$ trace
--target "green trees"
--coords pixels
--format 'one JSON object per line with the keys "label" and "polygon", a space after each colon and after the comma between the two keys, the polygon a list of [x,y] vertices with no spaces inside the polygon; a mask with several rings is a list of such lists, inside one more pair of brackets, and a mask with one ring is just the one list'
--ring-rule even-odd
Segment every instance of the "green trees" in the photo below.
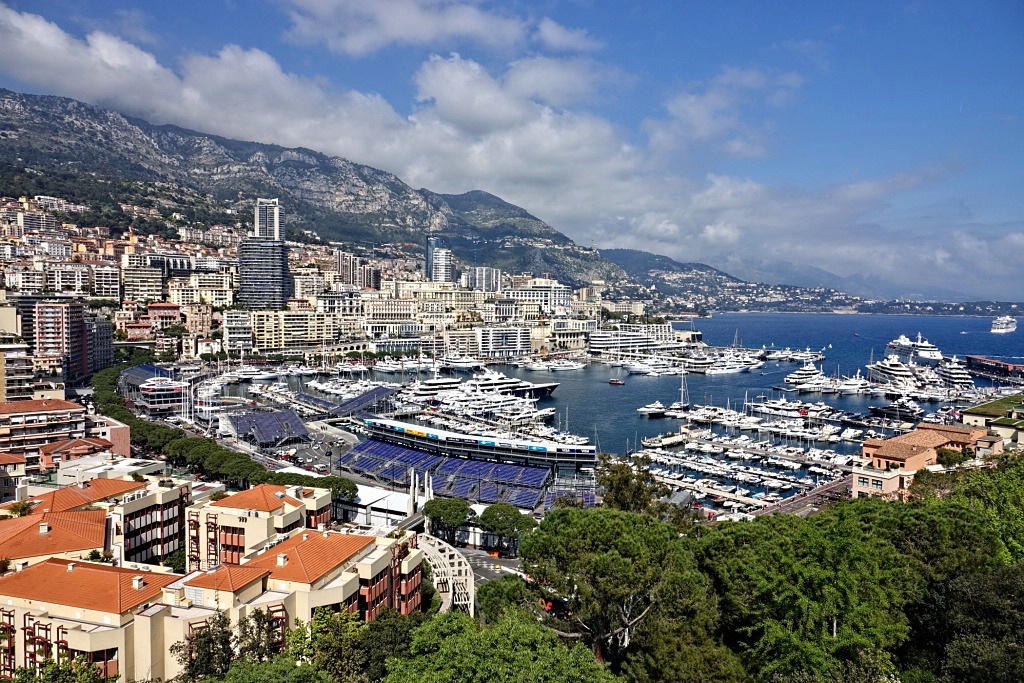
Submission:
{"label": "green trees", "polygon": [[649,459],[638,456],[635,460],[637,466],[635,470],[629,463],[612,459],[608,454],[601,454],[596,475],[598,484],[603,490],[603,503],[610,508],[624,511],[659,516],[658,505],[660,498],[668,494],[668,487],[656,480],[647,467],[650,463]]}
{"label": "green trees", "polygon": [[224,612],[218,611],[208,620],[206,627],[190,631],[183,640],[175,643],[169,649],[170,653],[178,662],[181,668],[180,680],[190,683],[208,678],[221,678],[227,673],[234,658],[233,635],[230,620]]}
{"label": "green trees", "polygon": [[477,683],[486,682],[505,683],[611,683],[615,678],[600,665],[586,648],[578,645],[572,648],[561,645],[553,633],[521,614],[511,613],[504,615],[495,626],[481,627],[470,617],[456,612],[438,616],[415,632],[410,649],[410,658],[391,660],[386,683]]}
{"label": "green trees", "polygon": [[551,511],[538,527],[522,539],[521,548],[524,570],[528,575],[566,601],[566,610],[573,616],[558,628],[570,637],[581,638],[604,657],[614,656],[619,649],[629,647],[634,631],[661,605],[687,600],[702,581],[693,571],[692,559],[683,549],[673,528],[649,517],[603,508],[589,510],[565,509]]}
{"label": "green trees", "polygon": [[457,530],[475,517],[473,511],[465,500],[457,498],[435,498],[424,504],[423,513],[431,522],[431,527],[437,535],[450,544],[455,544]]}
{"label": "green trees", "polygon": [[87,660],[83,655],[73,660],[65,660],[58,664],[52,660],[47,660],[43,662],[38,671],[23,667],[17,669],[13,679],[13,683],[110,683],[117,680],[119,676],[105,678],[98,667]]}
{"label": "green trees", "polygon": [[500,552],[506,552],[509,556],[514,556],[518,545],[518,540],[521,534],[535,527],[536,523],[532,517],[522,514],[515,505],[505,502],[499,502],[489,506],[479,515],[478,524],[482,530],[497,537],[497,547]]}
{"label": "green trees", "polygon": [[309,623],[299,623],[289,634],[287,652],[294,660],[306,662],[326,674],[333,683],[368,683],[369,679],[365,671],[367,658],[361,642],[368,626],[358,616],[345,612],[331,612],[325,609],[318,609]]}

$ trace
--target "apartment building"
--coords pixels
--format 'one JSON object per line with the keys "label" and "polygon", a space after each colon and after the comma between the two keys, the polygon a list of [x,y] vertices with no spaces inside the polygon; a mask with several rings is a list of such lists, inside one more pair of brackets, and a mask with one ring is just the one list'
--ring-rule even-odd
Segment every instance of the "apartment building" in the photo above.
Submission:
{"label": "apartment building", "polygon": [[85,307],[81,301],[40,301],[35,304],[33,321],[34,333],[34,355],[45,356],[59,356],[64,359],[63,372],[66,381],[74,382],[88,375],[89,371],[89,360],[88,337],[85,324]]}
{"label": "apartment building", "polygon": [[181,325],[183,321],[181,307],[177,304],[161,302],[150,302],[147,306],[147,315],[151,328],[155,331],[165,330],[168,327]]}
{"label": "apartment building", "polygon": [[[113,561],[119,564],[158,562],[184,545],[185,508],[192,503],[191,482],[154,473],[146,476],[136,474],[136,478],[93,478],[26,499],[33,509],[28,518],[61,514],[60,523],[74,524],[74,513],[99,511],[106,527],[98,550],[109,550]],[[36,553],[30,557],[6,555],[14,560],[16,556],[22,561],[41,560],[47,553]],[[91,551],[93,546],[80,549],[76,547],[66,552]],[[117,459],[109,461],[112,467],[118,463]]]}
{"label": "apartment building", "polygon": [[189,569],[208,569],[222,563],[239,564],[243,558],[284,538],[291,532],[299,528],[315,529],[332,522],[331,494],[329,489],[278,486],[269,484],[262,484],[216,501],[204,501],[188,508],[188,544],[187,553]]}
{"label": "apartment building", "polygon": [[32,358],[28,344],[21,341],[13,334],[0,331],[0,401],[28,400],[33,398],[35,377]]}
{"label": "apartment building", "polygon": [[993,445],[988,438],[988,430],[983,427],[963,425],[944,425],[921,423],[912,431],[887,439],[870,439],[863,441],[862,452],[869,465],[853,469],[852,497],[883,496],[905,499],[916,472],[922,469],[938,466],[939,449],[947,449],[964,452],[968,449],[976,454],[980,443],[991,449]]}
{"label": "apartment building", "polygon": [[200,303],[212,306],[225,307],[235,305],[235,283],[232,274],[224,272],[201,272],[192,274],[187,278],[172,278],[168,283],[168,302],[181,306]]}
{"label": "apartment building", "polygon": [[122,269],[123,279],[123,295],[125,299],[137,301],[152,301],[157,302],[163,300],[163,271],[159,268],[140,266],[129,266]]}
{"label": "apartment building", "polygon": [[284,311],[252,311],[250,314],[253,348],[262,353],[292,349],[298,349],[316,347],[333,344],[338,338],[337,316],[310,310],[288,310]]}
{"label": "apartment building", "polygon": [[91,284],[93,296],[107,298],[120,301],[121,297],[121,270],[117,265],[111,264],[104,264],[101,262],[95,262],[90,264],[92,282]]}
{"label": "apartment building", "polygon": [[234,623],[258,609],[269,614],[278,636],[275,646],[283,648],[286,629],[297,619],[309,621],[315,608],[358,611],[370,621],[387,605],[408,614],[419,607],[423,553],[417,547],[417,535],[407,532],[397,539],[331,532],[302,532],[242,565],[222,565],[207,571],[194,571],[184,576],[164,572],[161,568],[116,566],[55,558],[40,562],[0,577],[0,635],[8,635],[0,652],[0,677],[11,676],[17,666],[37,667],[58,652],[69,657],[86,656],[107,676],[119,675],[122,680],[170,680],[182,672],[169,651],[171,644],[182,641],[188,633],[205,627],[218,609]]}
{"label": "apartment building", "polygon": [[240,310],[229,310],[224,312],[223,323],[223,340],[225,352],[247,352],[253,350],[253,328],[250,311]]}
{"label": "apartment building", "polygon": [[26,476],[26,460],[24,454],[4,453],[0,452],[0,503],[16,500],[23,480]]}
{"label": "apartment building", "polygon": [[195,335],[205,335],[209,333],[213,325],[213,313],[211,305],[199,303],[194,303],[182,307],[184,315],[184,326],[189,333]]}
{"label": "apartment building", "polygon": [[86,295],[91,292],[91,268],[86,264],[70,262],[49,262],[44,264],[45,288],[53,292],[66,292],[75,294]]}
{"label": "apartment building", "polygon": [[0,403],[0,452],[24,454],[28,473],[33,474],[40,472],[40,449],[51,441],[86,437],[86,409],[77,403],[56,399],[10,401]]}

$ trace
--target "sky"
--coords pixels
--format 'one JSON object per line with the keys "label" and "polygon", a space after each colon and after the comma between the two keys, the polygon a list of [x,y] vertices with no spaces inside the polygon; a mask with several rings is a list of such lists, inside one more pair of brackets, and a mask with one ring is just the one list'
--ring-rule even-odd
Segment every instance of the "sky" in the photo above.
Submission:
{"label": "sky", "polygon": [[714,266],[743,277],[765,264],[783,263],[898,283],[909,291],[941,287],[995,300],[1024,300],[1024,4],[1017,0],[805,2],[669,0],[221,0],[131,3],[114,0],[0,0],[0,87],[70,97],[147,119],[239,139],[306,147],[393,172],[413,187],[454,194],[480,188],[519,205],[583,245],[640,249]]}

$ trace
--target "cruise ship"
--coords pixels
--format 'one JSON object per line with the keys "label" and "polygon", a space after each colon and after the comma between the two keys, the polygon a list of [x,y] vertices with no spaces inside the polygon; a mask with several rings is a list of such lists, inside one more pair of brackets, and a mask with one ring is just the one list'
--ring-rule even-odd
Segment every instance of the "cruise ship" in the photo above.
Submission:
{"label": "cruise ship", "polygon": [[954,388],[970,390],[975,388],[973,379],[962,362],[955,357],[945,359],[936,367],[936,373],[944,385]]}
{"label": "cruise ship", "polygon": [[1017,326],[1017,320],[1011,316],[1001,316],[994,319],[991,328],[991,333],[1010,333],[1015,331]]}
{"label": "cruise ship", "polygon": [[887,353],[896,356],[901,362],[934,365],[942,359],[942,354],[938,348],[927,340],[923,339],[922,334],[918,332],[916,340],[912,340],[905,335],[900,335],[889,343],[887,347]]}

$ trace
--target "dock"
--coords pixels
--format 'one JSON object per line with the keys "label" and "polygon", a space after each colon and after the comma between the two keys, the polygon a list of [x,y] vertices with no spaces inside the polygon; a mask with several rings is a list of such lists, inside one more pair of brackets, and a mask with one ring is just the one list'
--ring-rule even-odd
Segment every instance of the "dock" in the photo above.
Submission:
{"label": "dock", "polygon": [[767,507],[769,503],[761,500],[733,493],[724,492],[715,489],[700,487],[695,481],[684,479],[679,480],[653,475],[657,481],[673,488],[682,489],[700,492],[712,497],[717,497],[750,506],[760,508]]}

